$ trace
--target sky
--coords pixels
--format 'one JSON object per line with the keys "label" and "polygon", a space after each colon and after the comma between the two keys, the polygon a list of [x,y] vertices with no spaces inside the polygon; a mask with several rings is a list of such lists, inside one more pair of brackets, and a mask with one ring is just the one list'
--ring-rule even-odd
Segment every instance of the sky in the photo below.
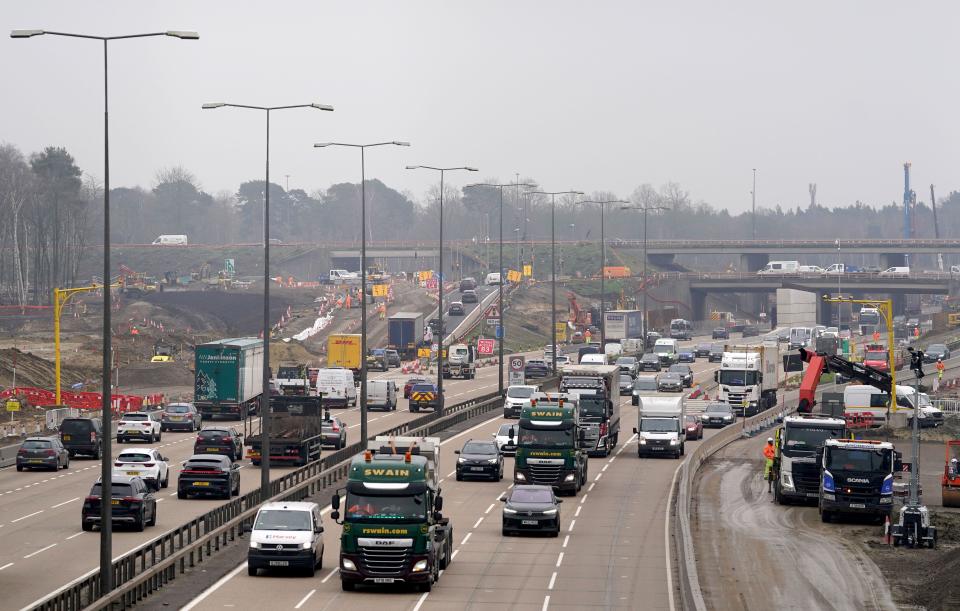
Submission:
{"label": "sky", "polygon": [[[533,177],[547,190],[609,191],[625,198],[640,184],[678,182],[692,197],[735,212],[749,209],[754,167],[758,206],[806,206],[809,182],[818,184],[818,201],[827,205],[903,201],[903,163],[910,160],[917,198],[928,202],[929,184],[937,184],[938,197],[958,188],[958,142],[955,26],[960,20],[960,4],[949,0],[913,3],[878,0],[771,2],[762,0],[434,1],[210,0],[161,2],[35,0],[4,3],[0,24],[7,29],[32,29],[112,35],[181,29],[199,31],[199,42],[164,37],[110,42],[111,186],[152,186],[156,170],[180,164],[196,175],[206,192],[235,191],[241,182],[264,177],[264,116],[258,111],[234,109],[201,110],[202,102],[283,105],[317,102],[335,106],[334,113],[299,109],[271,113],[271,180],[309,191],[360,178],[358,150],[312,148],[314,142],[410,141],[412,147],[367,150],[366,175],[420,198],[437,179],[433,172],[404,170],[406,164],[479,167],[479,173],[447,176],[455,186],[481,180]],[[3,93],[0,97],[1,139],[31,153],[49,145],[65,146],[85,171],[103,178],[103,108],[102,45],[95,41],[41,35],[27,40],[0,39]]]}

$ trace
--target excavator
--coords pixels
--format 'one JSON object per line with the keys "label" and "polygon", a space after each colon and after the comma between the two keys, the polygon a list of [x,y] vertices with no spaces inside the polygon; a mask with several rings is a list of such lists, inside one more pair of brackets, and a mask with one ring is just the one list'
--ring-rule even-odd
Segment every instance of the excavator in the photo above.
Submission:
{"label": "excavator", "polygon": [[945,459],[944,471],[941,482],[942,484],[942,505],[945,507],[960,507],[960,440],[948,440],[945,445],[946,454]]}
{"label": "excavator", "polygon": [[852,362],[839,356],[820,352],[815,352],[800,348],[801,360],[808,364],[800,385],[798,413],[813,413],[815,404],[815,394],[821,375],[825,372],[831,372],[875,387],[890,394],[892,386],[892,379],[889,373],[858,363]]}

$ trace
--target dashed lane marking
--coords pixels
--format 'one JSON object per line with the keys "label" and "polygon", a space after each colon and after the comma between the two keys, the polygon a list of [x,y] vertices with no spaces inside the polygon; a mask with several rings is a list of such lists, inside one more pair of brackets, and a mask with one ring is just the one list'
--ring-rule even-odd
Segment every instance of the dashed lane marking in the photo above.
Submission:
{"label": "dashed lane marking", "polygon": [[54,547],[58,545],[57,543],[54,543],[29,554],[23,557],[24,559],[28,559],[41,553]]}

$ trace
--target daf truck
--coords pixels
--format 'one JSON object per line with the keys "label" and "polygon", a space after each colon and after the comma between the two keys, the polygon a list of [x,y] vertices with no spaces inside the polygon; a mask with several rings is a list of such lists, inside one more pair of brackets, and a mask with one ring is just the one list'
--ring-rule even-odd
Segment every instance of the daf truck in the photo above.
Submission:
{"label": "daf truck", "polygon": [[608,456],[617,445],[621,424],[619,393],[619,367],[615,365],[566,365],[561,368],[560,392],[579,394],[579,405],[580,417],[584,432],[584,445],[589,455]]}
{"label": "daf truck", "polygon": [[880,520],[890,516],[893,504],[894,473],[899,470],[901,461],[891,442],[869,440],[827,439],[817,455],[820,466],[819,512],[823,522],[829,522],[836,513],[852,513],[874,515]]}
{"label": "daf truck", "polygon": [[246,415],[255,411],[264,389],[262,376],[263,358],[263,341],[256,338],[233,338],[220,340],[199,345],[195,349],[195,367],[194,404],[204,420],[211,419],[215,416],[223,416],[240,420]]}
{"label": "daf truck", "polygon": [[277,374],[274,382],[282,395],[293,395],[304,396],[309,394],[310,387],[306,364],[297,364],[295,365],[282,365],[278,367]]}
{"label": "daf truck", "polygon": [[443,363],[443,377],[447,379],[451,378],[472,379],[476,376],[476,350],[473,345],[461,344],[453,344],[447,348],[447,356]]}
{"label": "daf truck", "polygon": [[[414,585],[428,593],[452,560],[453,528],[448,518],[442,516],[442,500],[438,480],[440,442],[439,438],[391,437],[380,436],[375,439],[368,450],[352,458],[345,488],[333,494],[331,518],[343,525],[340,541],[340,578],[343,591],[353,591],[357,584],[387,585],[398,584]],[[341,514],[341,495],[344,499]]]}
{"label": "daf truck", "polygon": [[684,396],[675,397],[641,396],[639,408],[638,427],[633,430],[638,436],[638,457],[672,454],[674,458],[679,458],[685,454],[684,440],[686,436],[684,428],[685,418],[685,400]]}
{"label": "daf truck", "polygon": [[779,346],[777,342],[765,342],[761,345],[726,346],[721,361],[721,366],[714,374],[718,387],[718,399],[730,404],[736,414],[758,413],[776,405],[779,357]]}
{"label": "daf truck", "polygon": [[512,443],[515,437],[517,449],[515,457],[514,484],[524,484],[547,485],[562,493],[577,494],[586,482],[588,466],[588,454],[583,446],[584,432],[576,403],[550,395],[532,399],[530,406],[522,409],[516,435],[512,427],[508,436]]}
{"label": "daf truck", "polygon": [[815,414],[804,414],[784,417],[782,428],[778,428],[775,434],[774,483],[774,499],[780,505],[795,501],[811,501],[819,499],[820,467],[817,461],[817,453],[827,439],[844,438],[847,432],[845,419]]}

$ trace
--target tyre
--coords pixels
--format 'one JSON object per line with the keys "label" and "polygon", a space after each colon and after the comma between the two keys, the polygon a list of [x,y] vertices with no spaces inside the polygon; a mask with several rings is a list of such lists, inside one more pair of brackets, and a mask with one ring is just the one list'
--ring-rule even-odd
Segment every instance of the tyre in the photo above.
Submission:
{"label": "tyre", "polygon": [[68,456],[71,458],[75,457],[75,452],[72,450],[68,450]]}
{"label": "tyre", "polygon": [[191,423],[189,429],[187,430],[191,433],[195,432],[195,430],[196,428],[194,423]]}
{"label": "tyre", "polygon": [[157,435],[157,440],[158,442],[162,440],[162,428],[161,430]]}
{"label": "tyre", "polygon": [[134,524],[134,530],[138,532],[143,532],[145,525],[145,517],[144,512],[142,509],[137,520]]}
{"label": "tyre", "polygon": [[240,485],[238,480],[233,492],[234,496],[239,496],[240,494]]}
{"label": "tyre", "polygon": [[89,522],[82,521],[81,526],[82,531],[83,531],[87,532],[92,531],[93,527],[92,523],[87,523]]}
{"label": "tyre", "polygon": [[355,582],[342,579],[341,584],[342,591],[355,591]]}
{"label": "tyre", "polygon": [[252,577],[256,577],[258,574],[258,568],[252,565],[248,564],[248,576]]}
{"label": "tyre", "polygon": [[187,494],[183,491],[178,489],[177,494],[177,498],[181,500],[182,500],[187,498]]}
{"label": "tyre", "polygon": [[316,573],[316,558],[314,557],[306,569],[306,574],[310,577],[314,577]]}
{"label": "tyre", "polygon": [[463,477],[461,473],[458,470],[456,473],[456,481],[463,481]]}
{"label": "tyre", "polygon": [[147,523],[146,525],[149,526],[155,526],[156,524],[157,517],[156,512],[156,508],[155,506],[152,515],[150,519]]}
{"label": "tyre", "polygon": [[[123,438],[119,436],[116,439],[117,443],[120,444],[124,443],[124,438]],[[99,459],[99,451],[97,455],[95,458]]]}
{"label": "tyre", "polygon": [[169,469],[164,479],[161,482],[161,488],[168,488],[169,484]]}
{"label": "tyre", "polygon": [[775,503],[779,505],[784,505],[784,498],[781,493],[781,488],[779,484],[779,479],[773,483],[774,499]]}
{"label": "tyre", "polygon": [[410,407],[410,411],[414,413],[420,412],[419,411],[419,407],[417,406],[411,405]]}
{"label": "tyre", "polygon": [[98,445],[94,454],[94,459],[96,460],[100,460],[101,458],[101,447]]}
{"label": "tyre", "polygon": [[820,514],[821,520],[823,523],[827,523],[831,522],[832,518],[832,512],[825,510],[821,509]]}
{"label": "tyre", "polygon": [[70,463],[70,459],[69,454],[63,466],[64,471],[65,470],[69,469]]}
{"label": "tyre", "polygon": [[559,537],[560,533],[560,528],[559,523],[556,529],[550,533],[550,536],[554,538]]}
{"label": "tyre", "polygon": [[24,469],[23,465],[19,464],[16,465],[16,469],[18,472],[22,472]]}
{"label": "tyre", "polygon": [[680,456],[684,456],[685,454],[685,444],[681,443],[680,450]]}
{"label": "tyre", "polygon": [[510,536],[510,531],[505,528],[503,528],[502,531],[502,536]]}
{"label": "tyre", "polygon": [[419,584],[418,589],[421,592],[426,592],[428,593],[432,591],[433,581],[433,576],[431,575],[429,579],[425,582]]}

